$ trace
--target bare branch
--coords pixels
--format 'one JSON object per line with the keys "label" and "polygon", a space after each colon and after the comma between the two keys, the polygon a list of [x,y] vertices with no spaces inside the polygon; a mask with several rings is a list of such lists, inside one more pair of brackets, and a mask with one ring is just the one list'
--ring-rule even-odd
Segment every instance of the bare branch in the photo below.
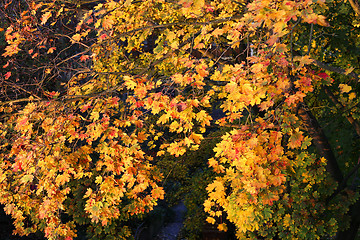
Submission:
{"label": "bare branch", "polygon": [[338,73],[340,74],[349,76],[357,80],[360,80],[359,75],[353,72],[352,72],[348,74],[345,73],[347,72],[343,69],[338,67],[334,67],[326,64],[320,61],[316,60],[314,60],[314,64],[319,67],[332,72]]}

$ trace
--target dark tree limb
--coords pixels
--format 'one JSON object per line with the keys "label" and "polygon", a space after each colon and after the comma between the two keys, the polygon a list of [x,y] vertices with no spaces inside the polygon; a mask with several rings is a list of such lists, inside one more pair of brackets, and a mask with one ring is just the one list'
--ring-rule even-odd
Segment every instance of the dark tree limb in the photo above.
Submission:
{"label": "dark tree limb", "polygon": [[358,0],[349,0],[350,3],[354,11],[359,15],[360,15],[360,6]]}
{"label": "dark tree limb", "polygon": [[[344,111],[345,109],[345,108],[338,100],[332,92],[327,86],[322,87],[327,95],[335,105],[340,111]],[[360,125],[350,114],[346,114],[346,117],[350,124],[352,124],[358,136],[360,137]]]}
{"label": "dark tree limb", "polygon": [[354,240],[356,239],[358,230],[360,226],[360,199],[358,199],[356,203],[350,207],[349,214],[351,219],[350,220],[350,226],[347,230],[339,232],[336,237],[336,240]]}
{"label": "dark tree limb", "polygon": [[359,75],[353,72],[347,74],[345,70],[341,68],[332,66],[317,60],[314,60],[313,64],[323,69],[333,72],[338,73],[340,74],[349,76],[355,79],[356,80],[360,80]]}
{"label": "dark tree limb", "polygon": [[343,176],[331,147],[326,136],[317,120],[306,106],[307,105],[301,104],[298,109],[298,115],[303,122],[308,132],[312,138],[315,146],[320,156],[324,157],[327,161],[326,169],[330,173],[334,180],[340,183],[343,181]]}
{"label": "dark tree limb", "polygon": [[[326,168],[333,178],[339,183],[339,187],[336,193],[337,195],[346,185],[346,181],[359,169],[356,167],[344,178],[339,167],[334,154],[328,141],[327,138],[317,120],[312,114],[309,110],[306,105],[300,105],[298,111],[298,115],[303,122],[313,140],[313,142],[316,147],[319,154],[323,157],[327,159],[327,163]],[[350,227],[346,230],[338,233],[335,240],[352,240],[356,239],[357,233],[360,226],[360,199],[358,199],[356,203],[350,207],[349,213],[350,219]],[[333,196],[332,194],[328,200]]]}
{"label": "dark tree limb", "polygon": [[343,181],[339,184],[337,189],[335,191],[327,200],[327,202],[329,202],[337,195],[344,190],[347,186],[347,181],[355,174],[356,174],[360,167],[360,158],[359,156],[359,160],[357,165],[345,176]]}

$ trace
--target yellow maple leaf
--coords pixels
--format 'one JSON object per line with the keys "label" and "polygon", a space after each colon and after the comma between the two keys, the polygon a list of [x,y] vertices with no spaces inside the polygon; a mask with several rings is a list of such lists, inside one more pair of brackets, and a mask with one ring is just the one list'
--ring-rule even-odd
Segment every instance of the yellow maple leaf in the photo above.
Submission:
{"label": "yellow maple leaf", "polygon": [[347,93],[351,91],[352,89],[352,87],[346,84],[339,84],[340,92],[343,93]]}
{"label": "yellow maple leaf", "polygon": [[57,176],[55,181],[57,186],[60,186],[64,184],[70,180],[70,175],[66,173],[62,174]]}
{"label": "yellow maple leaf", "polygon": [[227,225],[224,223],[220,223],[222,224],[219,224],[217,228],[218,228],[219,231],[223,231],[226,232],[227,230]]}
{"label": "yellow maple leaf", "polygon": [[206,212],[212,211],[211,210],[211,208],[214,204],[214,202],[207,199],[206,201],[205,199],[204,205],[203,203],[204,209]]}
{"label": "yellow maple leaf", "polygon": [[260,63],[256,63],[258,64],[254,64],[251,68],[251,70],[253,73],[257,73],[261,72],[264,67],[264,65]]}
{"label": "yellow maple leaf", "polygon": [[326,21],[326,17],[321,15],[318,16],[316,21],[318,25],[324,26],[327,27],[331,25]]}
{"label": "yellow maple leaf", "polygon": [[152,192],[152,197],[156,199],[164,199],[164,195],[165,193],[162,187],[157,187],[153,189],[152,188],[151,194]]}
{"label": "yellow maple leaf", "polygon": [[75,34],[74,36],[73,34],[71,41],[72,43],[77,42],[79,42],[81,39],[81,35],[79,34]]}
{"label": "yellow maple leaf", "polygon": [[53,14],[49,11],[48,11],[44,13],[41,18],[41,24],[44,25],[48,20],[51,16]]}
{"label": "yellow maple leaf", "polygon": [[291,220],[291,216],[288,214],[287,213],[284,217],[284,218],[283,222],[284,220],[284,225],[285,227],[289,227],[290,225]]}
{"label": "yellow maple leaf", "polygon": [[350,74],[354,69],[354,67],[349,67],[351,68],[346,69],[345,74],[346,75]]}
{"label": "yellow maple leaf", "polygon": [[211,217],[207,217],[206,221],[211,224],[215,224],[216,220],[215,219]]}
{"label": "yellow maple leaf", "polygon": [[190,137],[190,139],[194,141],[196,144],[200,144],[202,139],[203,139],[203,136],[200,134],[192,133]]}
{"label": "yellow maple leaf", "polygon": [[356,98],[356,94],[353,92],[349,94],[349,100],[354,100],[352,99]]}
{"label": "yellow maple leaf", "polygon": [[171,143],[167,149],[167,150],[171,155],[175,155],[175,157],[178,157],[182,155],[186,152],[186,149],[184,147],[180,146],[180,143],[176,142],[172,143]]}
{"label": "yellow maple leaf", "polygon": [[115,22],[114,21],[113,17],[108,17],[104,18],[104,19],[102,23],[103,28],[106,30],[108,30],[112,28]]}
{"label": "yellow maple leaf", "polygon": [[224,30],[219,28],[216,28],[211,34],[212,36],[217,37],[220,35],[222,35],[224,32]]}
{"label": "yellow maple leaf", "polygon": [[161,150],[157,152],[157,156],[161,156],[165,154],[165,151],[163,150]]}
{"label": "yellow maple leaf", "polygon": [[128,76],[124,76],[123,78],[125,82],[126,87],[131,90],[133,90],[137,85],[137,84],[133,79],[132,77]]}
{"label": "yellow maple leaf", "polygon": [[21,181],[21,182],[26,184],[26,183],[34,181],[33,180],[34,176],[30,174],[23,176],[20,181]]}
{"label": "yellow maple leaf", "polygon": [[194,0],[193,2],[192,9],[192,13],[196,15],[200,15],[202,12],[202,10],[205,4],[205,0]]}
{"label": "yellow maple leaf", "polygon": [[305,65],[309,65],[309,64],[313,63],[314,60],[309,57],[311,56],[307,55],[304,55],[306,56],[298,56],[294,57],[294,61],[299,61],[299,68],[303,67]]}

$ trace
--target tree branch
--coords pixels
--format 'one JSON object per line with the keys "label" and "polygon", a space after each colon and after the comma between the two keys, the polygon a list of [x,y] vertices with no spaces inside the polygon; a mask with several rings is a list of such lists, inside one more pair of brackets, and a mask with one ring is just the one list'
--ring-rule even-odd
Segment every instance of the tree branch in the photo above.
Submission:
{"label": "tree branch", "polygon": [[327,203],[331,201],[335,196],[344,190],[347,186],[347,181],[355,174],[356,174],[360,167],[360,156],[357,165],[345,176],[343,181],[339,184],[337,188],[332,195],[328,197],[327,202]]}
{"label": "tree branch", "polygon": [[360,199],[358,199],[356,203],[350,207],[349,213],[350,217],[350,227],[347,229],[338,233],[336,237],[336,240],[352,240],[356,239],[358,230],[360,226],[360,213],[359,215],[360,209]]}
{"label": "tree branch", "polygon": [[360,80],[359,75],[353,72],[346,74],[346,71],[344,69],[336,67],[331,66],[324,63],[320,61],[313,59],[314,60],[314,64],[319,67],[329,71],[352,77],[357,80]]}
{"label": "tree branch", "polygon": [[360,8],[358,0],[349,0],[350,3],[354,11],[359,15],[360,15]]}
{"label": "tree branch", "polygon": [[[341,104],[332,92],[327,86],[324,86],[323,88],[325,92],[335,105],[338,109],[344,112],[345,107]],[[358,136],[360,137],[360,126],[358,122],[348,113],[347,112],[346,117],[350,124],[352,124]]]}
{"label": "tree branch", "polygon": [[331,147],[326,136],[317,120],[313,115],[308,109],[306,105],[302,104],[303,105],[299,105],[298,111],[298,115],[303,122],[306,128],[313,140],[313,142],[319,154],[327,160],[326,168],[333,178],[339,183],[343,182],[343,176]]}

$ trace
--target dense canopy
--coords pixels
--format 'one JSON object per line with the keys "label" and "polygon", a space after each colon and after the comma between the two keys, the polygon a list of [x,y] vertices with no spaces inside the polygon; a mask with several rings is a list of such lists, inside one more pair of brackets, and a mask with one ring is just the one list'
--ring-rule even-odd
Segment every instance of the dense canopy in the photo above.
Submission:
{"label": "dense canopy", "polygon": [[20,236],[42,231],[48,239],[74,239],[80,229],[86,229],[89,239],[133,239],[142,220],[162,201],[184,200],[189,212],[184,231],[191,240],[197,238],[205,221],[214,225],[221,231],[228,231],[239,239],[355,239],[360,223],[360,173],[359,77],[360,9],[358,0],[160,0],[154,1],[114,0],[2,0],[0,14],[0,65],[0,202],[14,221],[14,233]]}

